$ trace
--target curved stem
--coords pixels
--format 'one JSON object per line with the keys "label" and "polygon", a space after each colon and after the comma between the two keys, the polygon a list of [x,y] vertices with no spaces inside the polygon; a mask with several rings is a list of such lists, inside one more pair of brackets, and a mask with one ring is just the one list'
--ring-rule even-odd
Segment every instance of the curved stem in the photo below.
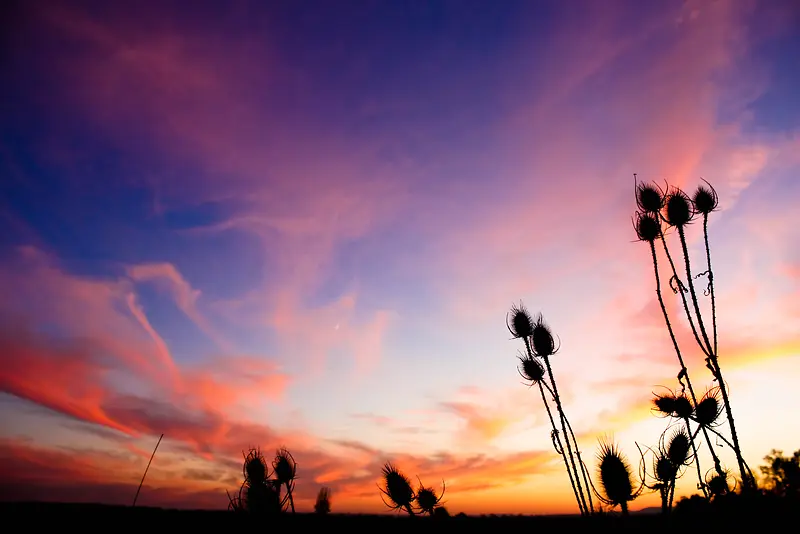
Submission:
{"label": "curved stem", "polygon": [[707,334],[699,307],[693,280],[687,244],[683,227],[681,225],[678,230],[683,253],[686,275],[692,301],[696,316],[698,326],[705,343],[706,353],[710,355],[713,354],[712,350],[712,346]]}
{"label": "curved stem", "polygon": [[575,446],[576,454],[583,478],[589,504],[589,509],[590,513],[594,513],[593,503],[591,493],[589,490],[589,475],[585,465],[582,459],[577,440],[568,418],[564,414],[564,419]]}
{"label": "curved stem", "polygon": [[[698,334],[692,315],[690,312],[687,299],[683,289],[679,284],[678,292],[680,293],[682,303],[692,332],[698,345],[706,356],[709,356],[709,354],[703,345]],[[660,231],[660,239],[662,242],[664,250],[672,271],[674,277],[682,286],[673,260],[666,243],[666,239],[663,231]]]}
{"label": "curved stem", "polygon": [[710,357],[710,361],[713,373],[719,384],[722,395],[728,421],[730,426],[733,443],[732,448],[736,455],[738,464],[744,487],[743,489],[752,489],[753,483],[752,473],[750,472],[749,478],[745,478],[745,469],[746,465],[742,455],[731,407],[726,387],[718,361],[718,344],[716,318],[716,309],[713,274],[711,263],[710,250],[708,238],[708,214],[704,214],[703,221],[704,239],[706,252],[707,268],[709,283],[709,291],[711,299],[712,314],[713,344],[713,351]]}
{"label": "curved stem", "polygon": [[[654,242],[650,242],[650,246],[656,282],[656,292],[668,332],[681,367],[681,370],[678,376],[679,381],[684,377],[692,400],[693,406],[697,406],[697,400],[689,375],[688,370],[685,364],[665,306],[661,289],[661,283],[659,273],[657,256]],[[701,426],[718,474],[723,474],[721,464],[712,446],[705,428]],[[698,469],[699,483],[704,486],[704,481],[702,477],[699,465],[699,458],[696,454],[696,447],[695,449],[695,457],[698,464]],[[681,292],[687,315],[691,318],[686,302],[685,295]],[[690,428],[687,421],[687,430],[689,430],[689,435],[692,436]],[[674,272],[674,265],[670,258],[670,263]],[[694,449],[694,439],[692,439],[692,444]],[[666,243],[664,245],[666,251]],[[668,258],[670,257],[667,251]]]}
{"label": "curved stem", "polygon": [[[694,434],[691,432],[690,421],[688,417],[684,418],[687,430],[689,433],[692,450],[695,460],[696,467],[700,489],[701,489],[705,498],[708,499],[708,495],[705,483],[704,483],[699,461],[699,457],[697,453],[697,448],[695,442],[695,438],[697,434],[696,430]],[[698,431],[702,429],[702,425],[698,425]]]}
{"label": "curved stem", "polygon": [[570,461],[572,465],[572,469],[575,475],[576,485],[581,499],[583,510],[586,511],[587,507],[583,493],[580,480],[578,476],[578,470],[576,466],[572,451],[572,447],[566,430],[565,416],[558,392],[548,355],[542,358],[544,359],[553,389],[554,398],[560,418],[561,427],[566,439],[567,449]]}
{"label": "curved stem", "polygon": [[[551,424],[553,440],[558,453],[562,456],[568,475],[581,515],[586,513],[573,477],[573,474],[566,456],[564,453],[564,449],[560,439],[558,430],[544,392],[545,386],[552,393],[552,392],[543,379],[538,382],[539,388],[543,403],[546,409],[549,420]],[[526,349],[529,357],[533,359],[533,354],[528,339],[524,338]],[[577,473],[574,475],[577,477]]]}
{"label": "curved stem", "polygon": [[563,446],[561,443],[558,431],[545,395],[543,386],[541,380],[538,384],[542,399],[546,409],[551,425],[554,439],[560,449],[559,453],[562,457],[566,469],[569,477],[570,483],[574,493],[577,503],[582,514],[584,513],[579,496],[567,458],[563,451]]}

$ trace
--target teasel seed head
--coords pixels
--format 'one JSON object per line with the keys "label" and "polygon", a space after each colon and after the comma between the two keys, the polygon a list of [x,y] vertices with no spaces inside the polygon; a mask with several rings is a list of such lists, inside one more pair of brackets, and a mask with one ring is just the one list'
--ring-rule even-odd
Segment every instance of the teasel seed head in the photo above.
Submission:
{"label": "teasel seed head", "polygon": [[616,445],[607,441],[600,441],[601,448],[598,454],[600,483],[606,498],[613,505],[619,504],[632,500],[634,496],[631,468],[627,460],[619,450]]}
{"label": "teasel seed head", "polygon": [[273,461],[273,468],[276,479],[281,484],[286,484],[295,479],[297,465],[291,453],[285,448],[281,448],[277,450],[275,458]]}
{"label": "teasel seed head", "polygon": [[545,375],[545,369],[541,362],[535,357],[525,354],[520,354],[518,357],[520,363],[518,367],[518,371],[522,377],[533,385],[537,384],[543,380]]}
{"label": "teasel seed head", "polygon": [[668,224],[677,228],[681,228],[690,223],[695,214],[691,201],[686,194],[680,188],[673,188],[666,197],[663,213],[664,220]]}
{"label": "teasel seed head", "polygon": [[522,302],[517,305],[513,305],[510,311],[507,315],[507,327],[514,338],[528,339],[533,333],[534,327],[532,317]]}
{"label": "teasel seed head", "polygon": [[697,404],[694,411],[694,419],[702,426],[708,427],[715,426],[722,412],[723,407],[719,397],[720,391],[719,387],[715,387],[708,390]]}
{"label": "teasel seed head", "polygon": [[693,201],[695,210],[703,215],[707,215],[716,210],[718,206],[718,196],[714,188],[705,180],[703,180],[706,185],[699,185],[693,196]]}
{"label": "teasel seed head", "polygon": [[382,469],[383,481],[383,486],[380,491],[389,498],[390,503],[385,503],[391,508],[396,509],[409,508],[416,497],[409,478],[402,473],[391,463],[387,462]]}
{"label": "teasel seed head", "polygon": [[638,239],[645,242],[652,243],[661,236],[661,226],[659,217],[650,213],[638,212],[634,216],[634,226]]}
{"label": "teasel seed head", "polygon": [[687,432],[684,428],[679,428],[673,432],[668,443],[666,453],[669,460],[676,469],[686,465],[690,462],[691,458],[690,454],[691,448],[691,439]]}
{"label": "teasel seed head", "polygon": [[243,452],[244,458],[243,472],[247,485],[256,485],[264,483],[269,475],[266,463],[262,454],[259,448],[251,448],[246,455]]}
{"label": "teasel seed head", "polygon": [[636,201],[638,207],[642,212],[656,214],[660,212],[664,205],[664,195],[662,191],[656,184],[640,182],[636,184]]}
{"label": "teasel seed head", "polygon": [[533,325],[533,332],[531,336],[532,351],[537,356],[545,358],[551,356],[559,350],[556,345],[550,328],[546,323],[541,313],[539,313]]}

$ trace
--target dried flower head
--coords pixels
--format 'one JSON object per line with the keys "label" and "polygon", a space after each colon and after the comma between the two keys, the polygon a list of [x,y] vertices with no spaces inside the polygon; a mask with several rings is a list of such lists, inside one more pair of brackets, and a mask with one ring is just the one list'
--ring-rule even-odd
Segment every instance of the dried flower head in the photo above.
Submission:
{"label": "dried flower head", "polygon": [[533,325],[533,332],[531,336],[531,341],[533,353],[537,356],[546,358],[554,354],[558,351],[550,328],[546,323],[541,313],[539,313]]}
{"label": "dried flower head", "polygon": [[663,395],[654,393],[653,404],[654,409],[665,416],[672,416],[675,411],[675,403],[676,399],[673,393],[668,393]]}
{"label": "dried flower head", "polygon": [[731,491],[731,484],[729,483],[730,471],[726,469],[722,469],[723,473],[721,475],[712,470],[706,473],[706,485],[711,495],[715,497],[727,494]]}
{"label": "dried flower head", "polygon": [[663,214],[665,221],[671,226],[680,228],[690,223],[695,214],[693,207],[689,198],[680,188],[673,188],[666,198]]}
{"label": "dried flower head", "polygon": [[411,510],[411,506],[416,497],[409,478],[402,473],[393,465],[388,461],[382,469],[383,485],[380,489],[382,494],[388,498],[390,502],[383,501],[390,509],[404,509]]}
{"label": "dried flower head", "polygon": [[660,482],[666,483],[671,481],[677,477],[677,470],[668,457],[664,453],[660,453],[655,459],[654,466],[655,478]]}
{"label": "dried flower head", "polygon": [[296,476],[296,471],[297,465],[291,453],[285,448],[281,448],[277,450],[275,458],[273,461],[273,466],[275,477],[280,484],[286,484],[292,481]]}
{"label": "dried flower head", "polygon": [[699,185],[693,196],[694,209],[698,212],[707,215],[718,208],[718,197],[714,188],[705,180],[703,180],[706,185]]}
{"label": "dried flower head", "polygon": [[692,403],[689,399],[685,394],[680,394],[675,396],[674,412],[673,416],[683,419],[689,418],[693,411],[693,407]]}
{"label": "dried flower head", "polygon": [[442,495],[437,496],[436,492],[433,488],[424,486],[420,480],[420,486],[417,492],[416,497],[417,506],[421,512],[433,515],[435,509],[440,502],[444,494],[445,489],[444,480],[443,483],[443,490]]}
{"label": "dried flower head", "polygon": [[611,505],[622,504],[635,498],[633,486],[631,469],[627,460],[615,444],[604,441],[600,441],[601,448],[598,454],[600,483],[606,499]]}
{"label": "dried flower head", "polygon": [[527,355],[521,355],[517,357],[520,361],[518,368],[520,375],[532,385],[538,384],[545,377],[545,369],[541,362],[537,358]]}
{"label": "dried flower head", "polygon": [[634,227],[639,240],[651,243],[660,237],[661,231],[660,221],[658,217],[650,213],[637,212],[634,216]]}
{"label": "dried flower head", "polygon": [[638,208],[643,212],[657,214],[664,207],[664,195],[662,191],[656,184],[640,182],[636,184],[636,200]]}
{"label": "dried flower head", "polygon": [[513,305],[510,311],[507,315],[507,327],[514,338],[519,338],[528,339],[533,333],[533,321],[529,312],[521,301],[518,305]]}
{"label": "dried flower head", "polygon": [[257,485],[265,482],[268,477],[268,469],[264,458],[259,448],[251,448],[246,455],[243,451],[244,460],[243,467],[243,474],[245,479],[245,483],[251,485]]}
{"label": "dried flower head", "polygon": [[663,415],[684,419],[692,415],[693,409],[691,402],[684,393],[677,394],[671,390],[667,389],[667,393],[662,394],[654,393],[653,406],[655,410]]}
{"label": "dried flower head", "polygon": [[719,397],[720,391],[719,387],[715,387],[709,389],[698,403],[694,411],[694,418],[700,425],[708,427],[712,426],[716,426],[717,421],[721,414],[723,407]]}
{"label": "dried flower head", "polygon": [[691,458],[690,454],[691,446],[691,441],[690,437],[685,429],[682,427],[673,432],[669,440],[667,447],[666,454],[669,460],[676,469],[686,465],[690,462]]}

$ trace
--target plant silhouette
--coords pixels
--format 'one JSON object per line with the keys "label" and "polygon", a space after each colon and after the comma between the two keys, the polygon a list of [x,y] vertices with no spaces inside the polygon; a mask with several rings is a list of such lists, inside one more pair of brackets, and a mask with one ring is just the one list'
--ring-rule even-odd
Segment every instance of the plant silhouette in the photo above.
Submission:
{"label": "plant silhouette", "polygon": [[[559,348],[556,344],[551,330],[540,313],[534,320],[522,302],[512,306],[506,318],[507,327],[514,339],[520,339],[524,342],[525,352],[519,358],[520,362],[518,371],[523,378],[529,382],[529,387],[537,385],[551,425],[551,437],[555,451],[562,457],[581,515],[592,514],[594,506],[589,488],[591,483],[571,426],[563,408],[550,361],[550,357],[556,354]],[[556,425],[545,390],[546,389],[556,406],[560,427]],[[564,435],[564,443],[560,438]]]}
{"label": "plant silhouette", "polygon": [[425,486],[418,476],[419,486],[415,491],[412,485],[410,479],[396,468],[391,462],[386,462],[382,469],[382,486],[379,485],[382,500],[386,506],[393,510],[405,510],[409,515],[426,514],[430,516],[441,517],[449,516],[447,510],[440,504],[444,495],[446,486],[442,480],[442,493],[438,496],[434,488]]}
{"label": "plant silhouette", "polygon": [[628,503],[636,498],[642,491],[644,485],[640,485],[638,489],[634,489],[633,475],[629,462],[614,443],[607,440],[601,440],[598,455],[598,473],[602,493],[595,491],[599,500],[612,507],[620,505],[623,515],[628,515]]}
{"label": "plant silhouette", "polygon": [[[668,333],[680,366],[677,378],[681,392],[655,396],[654,405],[659,412],[683,421],[687,435],[691,437],[691,448],[696,459],[696,432],[692,431],[690,421],[694,421],[702,433],[714,464],[716,490],[728,476],[715,450],[710,437],[712,433],[721,438],[735,453],[744,489],[755,489],[755,480],[742,455],[729,398],[719,362],[714,281],[708,235],[708,221],[710,214],[718,209],[718,196],[713,187],[707,182],[697,188],[691,197],[679,188],[667,184],[664,189],[653,183],[638,182],[634,174],[637,211],[634,215],[634,229],[639,240],[649,244],[656,283],[656,293]],[[662,268],[659,264],[656,243],[661,243],[669,268],[666,273],[669,287],[679,296],[694,339],[705,357],[706,366],[711,372],[716,385],[699,402],[662,295]],[[698,216],[702,216],[705,251],[706,270],[697,274],[693,274],[685,230]],[[701,313],[695,280],[704,276],[708,279],[704,295],[710,297],[711,321]],[[718,417],[725,411],[732,438],[732,444],[716,429]],[[677,236],[680,252],[676,260],[667,243],[667,234],[670,229]],[[705,497],[710,498],[712,494],[696,460],[698,480]]]}
{"label": "plant silhouette", "polygon": [[[260,448],[255,447],[244,453],[243,472],[244,480],[237,494],[232,496],[228,491],[229,504],[227,509],[239,512],[246,512],[256,515],[268,515],[281,513],[291,504],[292,513],[294,510],[293,503],[291,499],[296,473],[296,465],[289,451],[285,448],[279,449],[273,462],[274,473],[270,473],[269,468]],[[284,485],[287,489],[287,494],[281,499],[281,489]]]}
{"label": "plant silhouette", "polygon": [[331,509],[331,490],[327,487],[323,487],[319,490],[314,507],[315,512],[322,515],[330,513]]}

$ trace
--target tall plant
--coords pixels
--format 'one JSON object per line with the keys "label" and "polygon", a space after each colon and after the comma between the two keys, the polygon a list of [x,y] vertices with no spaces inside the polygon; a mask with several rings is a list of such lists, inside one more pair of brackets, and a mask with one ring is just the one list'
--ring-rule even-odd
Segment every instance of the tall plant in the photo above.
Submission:
{"label": "tall plant", "polygon": [[[507,326],[514,339],[520,339],[524,342],[525,352],[520,359],[519,373],[531,384],[538,386],[551,426],[551,437],[556,452],[562,456],[567,472],[581,515],[591,514],[594,508],[591,495],[589,475],[582,459],[576,438],[564,411],[550,360],[558,351],[551,329],[545,322],[541,313],[534,320],[524,305],[521,303],[512,307],[507,317]],[[559,421],[559,426],[554,420],[545,389],[548,391],[550,399],[555,403]],[[563,443],[560,435],[564,436]]]}
{"label": "tall plant", "polygon": [[[656,406],[666,413],[683,419],[688,436],[695,436],[691,429],[690,420],[694,420],[702,431],[713,460],[716,480],[726,480],[727,475],[714,449],[709,434],[711,432],[722,438],[734,450],[744,488],[751,489],[755,487],[754,479],[742,456],[727,389],[719,362],[715,291],[708,235],[708,218],[718,207],[718,197],[713,187],[706,181],[704,185],[699,186],[691,197],[678,187],[668,186],[663,190],[657,184],[635,183],[637,210],[634,217],[634,226],[639,240],[649,244],[656,283],[656,292],[667,329],[680,366],[677,377],[682,393],[668,397],[656,397]],[[721,397],[721,406],[727,417],[733,444],[712,427],[717,418],[709,419],[712,402],[720,404],[715,395],[711,401],[706,396],[699,403],[694,389],[662,295],[662,270],[666,271],[670,288],[680,297],[694,340],[704,355],[706,366],[711,372]],[[694,275],[687,244],[686,229],[698,216],[702,215],[706,270]],[[708,281],[704,296],[710,296],[711,318],[703,317],[695,281],[705,275]],[[677,412],[675,401],[688,390],[692,408]],[[671,230],[680,245],[677,261],[667,242],[667,235]],[[659,266],[656,243],[662,244],[669,268]],[[708,485],[701,475],[698,462],[699,482],[708,496]],[[692,439],[692,450],[696,451],[695,439]]]}

